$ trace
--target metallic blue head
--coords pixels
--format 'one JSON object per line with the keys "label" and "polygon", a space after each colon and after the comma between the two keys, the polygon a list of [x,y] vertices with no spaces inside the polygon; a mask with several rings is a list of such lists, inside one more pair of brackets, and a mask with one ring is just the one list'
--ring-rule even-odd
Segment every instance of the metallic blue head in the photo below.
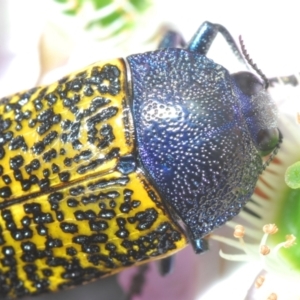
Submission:
{"label": "metallic blue head", "polygon": [[[258,89],[250,87],[250,92],[243,87],[245,80],[242,75],[230,75],[226,69],[201,54],[182,49],[166,49],[148,53],[133,55],[127,58],[131,69],[133,101],[133,113],[136,130],[139,155],[143,166],[152,178],[171,211],[185,223],[192,242],[206,235],[238,214],[253,192],[259,175],[264,167],[261,154],[270,153],[278,143],[279,133],[276,123],[276,111],[261,83],[257,78]],[[275,142],[264,141],[263,146],[261,133],[276,129]]]}

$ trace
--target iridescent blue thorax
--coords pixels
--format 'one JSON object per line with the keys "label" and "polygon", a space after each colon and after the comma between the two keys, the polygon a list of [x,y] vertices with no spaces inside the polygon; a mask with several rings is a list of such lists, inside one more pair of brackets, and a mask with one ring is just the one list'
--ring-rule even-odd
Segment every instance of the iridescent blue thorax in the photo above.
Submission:
{"label": "iridescent blue thorax", "polygon": [[167,49],[128,57],[128,61],[131,69],[133,86],[133,112],[140,158],[143,165],[152,178],[171,209],[180,217],[186,225],[192,237],[196,239],[204,236],[236,215],[252,194],[259,175],[263,169],[262,161],[251,135],[250,128],[243,113],[251,101],[239,89],[226,69],[200,54],[181,49]]}

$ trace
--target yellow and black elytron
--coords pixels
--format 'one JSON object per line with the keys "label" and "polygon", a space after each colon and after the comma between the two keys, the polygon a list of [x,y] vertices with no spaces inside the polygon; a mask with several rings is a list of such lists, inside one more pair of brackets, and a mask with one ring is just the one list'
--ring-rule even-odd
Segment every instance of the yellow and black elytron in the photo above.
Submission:
{"label": "yellow and black elytron", "polygon": [[237,214],[252,194],[258,177],[264,167],[261,156],[276,151],[281,138],[276,123],[276,110],[264,86],[253,74],[246,72],[230,75],[227,70],[208,59],[205,55],[217,32],[221,32],[240,58],[242,57],[229,33],[220,25],[205,22],[185,49],[174,48],[184,44],[177,34],[170,33],[161,44],[160,50],[94,64],[49,86],[36,88],[2,99],[0,103],[0,296],[16,297],[61,289],[117,272],[131,265],[170,255],[183,248],[190,241],[197,253],[206,249],[202,238]]}

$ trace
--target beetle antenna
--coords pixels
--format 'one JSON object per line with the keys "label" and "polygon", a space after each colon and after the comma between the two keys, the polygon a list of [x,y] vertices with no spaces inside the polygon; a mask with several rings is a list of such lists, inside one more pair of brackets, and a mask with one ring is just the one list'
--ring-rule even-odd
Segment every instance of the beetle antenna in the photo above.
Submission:
{"label": "beetle antenna", "polygon": [[257,73],[262,79],[264,82],[265,88],[266,90],[269,86],[269,82],[267,78],[264,74],[257,66],[250,57],[245,47],[244,42],[240,34],[239,39],[239,40],[241,47],[242,52],[245,58],[248,63]]}

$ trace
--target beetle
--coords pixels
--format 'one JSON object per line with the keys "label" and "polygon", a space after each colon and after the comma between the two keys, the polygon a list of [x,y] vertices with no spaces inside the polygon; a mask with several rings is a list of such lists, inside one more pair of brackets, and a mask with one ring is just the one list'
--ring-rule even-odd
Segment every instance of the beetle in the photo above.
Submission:
{"label": "beetle", "polygon": [[[252,194],[259,175],[278,150],[282,138],[278,128],[276,108],[267,91],[267,80],[251,61],[244,49],[242,55],[229,32],[222,25],[204,22],[187,46],[179,34],[170,31],[160,45],[159,50],[93,64],[50,85],[36,88],[1,99],[0,112],[0,291],[1,296],[18,297],[61,289],[115,273],[126,267],[170,255],[191,243],[196,253],[204,252],[207,247],[204,237],[239,213]],[[230,74],[225,68],[205,57],[218,31],[222,34],[238,59],[249,62],[261,79],[249,72]],[[262,159],[268,154],[271,158],[266,161]]]}

